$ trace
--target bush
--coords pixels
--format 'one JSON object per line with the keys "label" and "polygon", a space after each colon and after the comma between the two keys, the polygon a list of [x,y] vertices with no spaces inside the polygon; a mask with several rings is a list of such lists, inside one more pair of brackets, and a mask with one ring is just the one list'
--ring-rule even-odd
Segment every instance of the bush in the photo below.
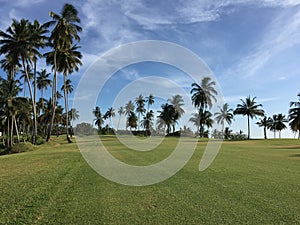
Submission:
{"label": "bush", "polygon": [[10,150],[10,153],[17,153],[24,152],[33,151],[35,148],[36,147],[29,142],[21,142],[23,143],[18,143],[13,146]]}

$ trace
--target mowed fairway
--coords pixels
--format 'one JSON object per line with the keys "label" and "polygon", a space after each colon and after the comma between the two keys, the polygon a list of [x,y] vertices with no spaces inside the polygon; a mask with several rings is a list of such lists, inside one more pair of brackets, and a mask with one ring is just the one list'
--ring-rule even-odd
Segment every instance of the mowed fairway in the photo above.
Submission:
{"label": "mowed fairway", "polygon": [[[213,164],[203,172],[198,172],[198,166],[206,145],[205,141],[199,143],[193,156],[186,166],[174,176],[164,182],[153,185],[140,187],[124,186],[107,180],[92,170],[82,157],[75,143],[67,144],[61,140],[55,138],[52,142],[39,147],[37,151],[4,156],[0,156],[0,224],[300,224],[300,140],[257,140],[234,142],[223,142],[221,150]],[[104,142],[113,155],[125,162],[140,165],[147,165],[162,160],[168,156],[177,142],[177,138],[167,138],[160,147],[150,152],[138,152],[126,149],[113,137],[103,137]]]}

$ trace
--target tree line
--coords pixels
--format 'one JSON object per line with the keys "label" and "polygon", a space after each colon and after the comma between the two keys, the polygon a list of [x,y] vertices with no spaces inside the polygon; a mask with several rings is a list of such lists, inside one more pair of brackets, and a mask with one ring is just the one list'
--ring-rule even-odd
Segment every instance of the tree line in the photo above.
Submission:
{"label": "tree line", "polygon": [[[228,103],[225,103],[216,113],[212,114],[211,110],[213,105],[217,102],[217,92],[215,88],[216,83],[209,77],[204,77],[200,84],[194,83],[191,86],[191,101],[196,111],[189,120],[196,128],[196,134],[200,137],[209,137],[209,131],[215,121],[222,126],[221,131],[214,130],[211,134],[212,137],[229,139],[233,135],[230,127],[235,115],[247,116],[247,139],[250,139],[250,120],[255,119],[259,116],[258,126],[263,127],[264,133],[264,138],[267,139],[267,129],[274,131],[274,139],[277,131],[279,134],[279,138],[281,138],[281,131],[288,128],[285,124],[289,122],[289,128],[296,134],[297,132],[300,139],[300,93],[298,95],[299,101],[290,102],[290,108],[288,118],[281,113],[268,117],[262,108],[262,104],[258,104],[255,97],[251,98],[249,95],[246,99],[241,99],[241,103],[238,104],[234,110],[230,108]],[[165,103],[161,105],[161,110],[157,110],[158,116],[154,119],[154,111],[150,108],[154,103],[155,99],[152,93],[146,97],[139,95],[134,101],[130,100],[123,106],[120,106],[117,110],[119,117],[116,129],[118,131],[122,115],[126,117],[125,123],[126,132],[128,128],[136,134],[149,135],[153,132],[157,132],[161,131],[166,133],[166,135],[175,134],[175,126],[185,112],[183,108],[184,102],[182,96],[178,95],[173,96]],[[113,133],[111,118],[116,116],[115,109],[110,107],[103,115],[98,105],[92,112],[95,117],[94,122],[98,128],[98,132],[104,134],[109,133]],[[104,128],[103,126],[106,119],[109,119],[109,123]],[[154,120],[157,126],[154,129]],[[241,136],[242,132],[237,135]]]}
{"label": "tree line", "polygon": [[[6,74],[6,78],[1,77],[0,84],[1,88],[0,99],[0,123],[2,134],[6,137],[4,143],[9,147],[13,146],[15,134],[19,142],[19,132],[29,134],[32,143],[36,145],[38,135],[44,136],[48,142],[55,129],[64,128],[68,142],[71,142],[69,135],[69,121],[78,117],[78,112],[73,108],[69,113],[68,100],[68,95],[73,89],[71,81],[67,76],[80,69],[82,55],[79,49],[78,43],[80,40],[79,34],[82,30],[77,10],[70,4],[65,4],[59,14],[49,11],[50,21],[42,24],[36,19],[32,22],[26,19],[17,20],[13,19],[11,25],[4,31],[0,30],[0,54],[3,58],[0,62],[1,67]],[[44,69],[37,71],[37,61],[43,60],[52,67],[52,75]],[[47,99],[43,99],[43,92],[50,86],[52,93],[51,98]],[[63,85],[59,91],[57,86],[58,80],[57,74],[63,74]],[[58,100],[62,97],[60,90],[62,91],[64,99],[64,108],[58,104]],[[37,90],[41,90],[41,98],[37,100]],[[23,88],[24,96],[20,98],[20,93]],[[25,94],[27,89],[29,93],[29,98]],[[23,84],[20,82],[23,78]]]}

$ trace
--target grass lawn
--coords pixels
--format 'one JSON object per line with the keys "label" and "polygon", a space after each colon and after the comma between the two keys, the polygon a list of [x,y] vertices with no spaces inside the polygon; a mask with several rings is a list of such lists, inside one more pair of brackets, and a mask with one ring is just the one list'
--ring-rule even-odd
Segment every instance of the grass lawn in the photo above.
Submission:
{"label": "grass lawn", "polygon": [[[174,176],[164,182],[153,185],[140,187],[124,186],[107,180],[92,170],[82,157],[75,143],[68,144],[60,139],[54,139],[49,143],[38,147],[38,151],[0,156],[0,224],[300,224],[300,140],[256,140],[236,142],[223,142],[221,150],[213,164],[203,172],[198,172],[198,166],[206,145],[204,141],[199,143],[193,156],[186,166]],[[113,137],[104,137],[104,142],[113,155],[125,162],[140,165],[147,165],[161,160],[169,155],[176,142],[176,138],[169,138],[158,148],[149,152],[138,152],[126,149]]]}

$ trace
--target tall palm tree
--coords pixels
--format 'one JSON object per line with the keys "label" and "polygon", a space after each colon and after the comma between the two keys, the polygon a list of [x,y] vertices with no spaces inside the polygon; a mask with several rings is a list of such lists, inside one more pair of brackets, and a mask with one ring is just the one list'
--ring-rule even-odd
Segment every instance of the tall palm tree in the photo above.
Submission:
{"label": "tall palm tree", "polygon": [[56,62],[57,66],[57,71],[63,74],[64,86],[64,99],[65,103],[66,119],[66,134],[67,140],[70,144],[71,142],[68,132],[68,89],[66,88],[71,88],[71,86],[67,84],[67,75],[71,75],[74,71],[78,71],[79,70],[79,66],[82,65],[81,59],[82,57],[81,53],[77,50],[79,47],[75,45],[69,49],[65,50],[64,52],[58,51],[57,53],[57,57],[58,61]]}
{"label": "tall palm tree", "polygon": [[168,98],[168,102],[174,106],[176,111],[178,114],[178,118],[181,118],[182,116],[185,112],[183,108],[181,107],[184,106],[184,101],[181,95],[178,94],[171,97],[173,98],[169,99]]}
{"label": "tall palm tree", "polygon": [[174,106],[167,103],[161,105],[162,110],[157,112],[159,112],[158,118],[162,119],[166,125],[167,127],[167,134],[170,134],[171,130],[171,126],[175,124],[178,119],[178,111],[177,113]]}
{"label": "tall palm tree", "polygon": [[146,109],[145,111],[145,104],[146,100],[144,98],[142,94],[141,94],[135,99],[136,105],[136,111],[138,114],[138,130],[140,130],[140,116],[144,114],[142,113],[145,113]]}
{"label": "tall palm tree", "polygon": [[132,111],[131,111],[128,117],[128,125],[130,128],[131,131],[133,127],[134,128],[136,129],[137,125],[137,118],[134,112]]}
{"label": "tall palm tree", "polygon": [[[200,137],[208,137],[208,131],[205,131],[204,126],[208,127],[206,128],[211,128],[213,124],[212,113],[207,110],[203,111],[201,109],[200,113],[193,113],[191,118],[188,120],[191,122],[196,126]],[[202,125],[199,129],[199,124],[203,124]]]}
{"label": "tall palm tree", "polygon": [[[36,79],[37,87],[41,92],[41,98],[43,99],[44,90],[47,90],[48,87],[51,87],[52,83],[51,79],[49,79],[50,73],[47,73],[46,69],[43,69],[39,72],[37,72],[38,76]],[[42,101],[42,111],[44,107],[44,101]]]}
{"label": "tall palm tree", "polygon": [[116,116],[115,115],[115,109],[112,107],[108,108],[108,109],[104,116],[105,119],[109,119],[110,126],[112,129],[112,117]]}
{"label": "tall palm tree", "polygon": [[276,127],[279,132],[279,138],[281,138],[281,131],[287,128],[285,124],[287,121],[288,123],[288,121],[285,116],[286,115],[284,115],[281,113],[280,112],[277,116],[277,123]]}
{"label": "tall palm tree", "polygon": [[43,98],[44,91],[47,90],[48,87],[51,87],[52,83],[51,79],[49,79],[50,74],[49,72],[48,74],[46,69],[41,69],[41,71],[38,71],[37,74],[38,75],[36,80],[37,84],[37,88],[41,91],[41,98]]}
{"label": "tall palm tree", "polygon": [[300,139],[300,97],[300,93],[298,94],[299,100],[299,101],[295,101],[291,102],[290,103],[289,115],[288,119],[289,121],[289,125],[293,132],[298,132],[298,139]]}
{"label": "tall palm tree", "polygon": [[256,123],[259,127],[263,127],[264,131],[264,139],[267,139],[267,129],[271,127],[272,121],[273,120],[269,117],[268,119],[265,115],[261,120]]}
{"label": "tall palm tree", "polygon": [[[49,130],[47,136],[47,142],[50,138],[51,132],[53,126],[55,115],[56,105],[57,95],[56,97],[57,91],[57,72],[61,71],[58,64],[60,61],[59,56],[61,59],[61,54],[65,52],[70,52],[71,49],[75,50],[73,45],[74,40],[78,42],[81,40],[78,34],[82,29],[78,24],[80,24],[80,20],[78,16],[78,12],[73,5],[67,3],[63,7],[61,11],[61,15],[55,13],[50,11],[49,15],[53,19],[46,24],[51,25],[55,25],[52,31],[49,39],[50,45],[54,50],[44,55],[47,57],[47,63],[52,65],[53,73],[53,80],[52,84],[53,86],[52,91],[53,109],[53,113],[51,122]],[[69,68],[73,68],[74,64]],[[72,57],[74,59],[74,53]]]}
{"label": "tall palm tree", "polygon": [[[191,99],[194,106],[194,107],[198,109],[198,115],[202,115],[206,110],[207,108],[211,108],[213,104],[213,102],[217,102],[216,95],[218,94],[214,87],[216,85],[215,81],[212,81],[210,77],[204,77],[202,80],[200,85],[196,83],[192,83],[192,88],[190,93],[192,94]],[[203,133],[202,131],[204,131],[204,124],[200,124],[202,120],[199,120],[198,129],[198,131],[200,135],[201,138]]]}
{"label": "tall palm tree", "polygon": [[238,115],[247,116],[248,134],[248,139],[250,139],[250,119],[256,118],[256,116],[264,116],[264,111],[258,107],[262,107],[262,104],[256,104],[256,100],[255,102],[256,97],[252,98],[249,96],[245,99],[245,101],[242,99],[241,98],[242,104],[238,104],[236,109],[234,111],[234,115]]}
{"label": "tall palm tree", "polygon": [[154,104],[155,100],[154,101],[154,97],[151,93],[147,98],[146,96],[147,108],[147,112],[149,112],[150,108],[150,106]]}
{"label": "tall palm tree", "polygon": [[118,110],[119,118],[117,128],[118,131],[119,128],[121,117],[125,112],[124,107],[122,106],[120,106]]}
{"label": "tall palm tree", "polygon": [[73,127],[73,121],[77,120],[79,117],[79,111],[75,108],[71,108],[69,112],[69,117],[71,122],[72,122],[71,126]]}
{"label": "tall palm tree", "polygon": [[95,123],[95,124],[98,128],[98,131],[102,130],[101,129],[101,127],[104,121],[103,122],[102,114],[100,108],[101,107],[96,106],[96,107],[93,111],[93,113],[96,118],[94,119]]}
{"label": "tall palm tree", "polygon": [[226,103],[221,107],[219,107],[219,109],[220,111],[215,113],[214,115],[216,120],[217,120],[217,123],[222,125],[222,133],[224,133],[224,124],[225,122],[230,126],[232,122],[233,118],[233,109],[229,108],[229,107],[228,103]]}
{"label": "tall palm tree", "polygon": [[152,121],[154,117],[154,113],[151,109],[150,111],[148,111],[141,122],[141,125],[144,127],[146,131],[146,135],[150,135],[150,129],[153,124]]}
{"label": "tall palm tree", "polygon": [[126,129],[127,131],[128,123],[128,119],[131,113],[132,112],[136,109],[135,108],[134,104],[130,99],[127,104],[125,106],[125,116],[127,116],[126,125],[125,123]]}

